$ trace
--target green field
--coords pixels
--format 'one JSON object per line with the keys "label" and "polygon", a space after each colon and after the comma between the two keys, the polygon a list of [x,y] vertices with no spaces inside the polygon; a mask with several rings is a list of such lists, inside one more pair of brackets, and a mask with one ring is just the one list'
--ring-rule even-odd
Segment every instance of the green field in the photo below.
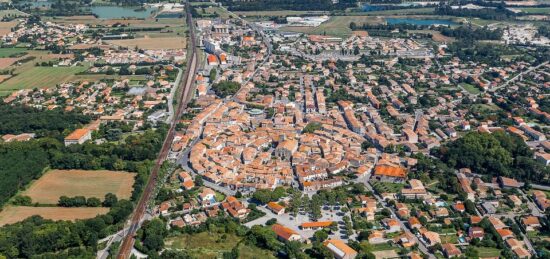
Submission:
{"label": "green field", "polygon": [[270,251],[265,250],[247,245],[243,243],[238,244],[242,238],[232,234],[213,233],[203,232],[191,235],[187,234],[174,237],[171,237],[165,240],[167,250],[168,249],[185,250],[193,256],[197,258],[220,258],[224,252],[229,252],[237,245],[239,245],[239,252],[240,258],[275,258]]}
{"label": "green field", "polygon": [[523,8],[515,8],[513,9],[517,9],[529,14],[550,14],[550,7],[539,7],[541,8],[535,7],[527,7]]}
{"label": "green field", "polygon": [[481,92],[479,88],[470,84],[464,83],[462,83],[461,86],[467,91],[472,94],[476,94],[476,95],[480,93]]}
{"label": "green field", "polygon": [[353,12],[348,14],[353,15],[363,15],[372,16],[377,15],[375,16],[382,15],[412,15],[419,14],[417,15],[426,14],[433,14],[435,9],[436,8],[411,8],[409,9],[385,10],[378,11],[360,12]]}
{"label": "green field", "polygon": [[397,193],[401,191],[402,188],[403,190],[404,184],[398,183],[392,183],[377,181],[372,181],[371,184],[375,190],[379,193],[385,193],[383,192],[392,193]]}
{"label": "green field", "polygon": [[22,71],[15,76],[0,84],[0,91],[15,90],[48,87],[53,87],[59,84],[70,81],[74,78],[76,73],[83,72],[89,68],[86,66],[78,66],[74,67],[35,67]]}
{"label": "green field", "polygon": [[23,48],[0,48],[0,58],[7,58],[13,55],[14,55],[27,52],[27,49]]}
{"label": "green field", "polygon": [[479,257],[499,257],[500,255],[500,250],[495,248],[487,247],[477,247],[475,248],[478,252]]}
{"label": "green field", "polygon": [[13,10],[0,10],[0,18],[2,18],[6,16],[25,16],[29,15],[25,13],[15,9]]}

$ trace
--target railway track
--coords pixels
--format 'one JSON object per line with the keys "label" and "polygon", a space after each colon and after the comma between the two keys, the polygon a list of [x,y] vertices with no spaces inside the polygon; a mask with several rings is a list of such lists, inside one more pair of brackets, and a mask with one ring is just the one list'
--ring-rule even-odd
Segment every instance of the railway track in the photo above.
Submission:
{"label": "railway track", "polygon": [[159,153],[154,166],[149,177],[148,182],[138,203],[132,215],[128,231],[124,237],[117,258],[120,259],[125,259],[129,258],[135,241],[134,237],[136,232],[139,228],[142,220],[147,210],[147,204],[153,197],[155,186],[157,182],[158,175],[161,166],[167,157],[175,135],[175,128],[178,120],[187,106],[193,86],[194,80],[197,70],[197,65],[198,59],[196,49],[196,45],[195,30],[191,13],[188,0],[186,3],[186,19],[189,30],[189,37],[192,49],[187,61],[188,65],[183,79],[179,87],[184,87],[178,97],[179,103],[175,113],[170,123],[169,129],[160,152]]}

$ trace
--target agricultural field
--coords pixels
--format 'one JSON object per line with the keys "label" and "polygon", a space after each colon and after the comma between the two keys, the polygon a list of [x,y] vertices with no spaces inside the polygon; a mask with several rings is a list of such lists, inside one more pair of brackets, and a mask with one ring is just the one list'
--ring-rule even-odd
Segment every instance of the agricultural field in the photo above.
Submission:
{"label": "agricultural field", "polygon": [[[39,67],[33,66],[19,71],[15,70],[17,75],[5,81],[0,84],[0,91],[13,91],[23,89],[41,88],[44,87],[50,88],[62,83],[70,81],[74,79],[76,74],[87,70],[89,66],[61,67]],[[31,61],[30,63],[35,63]]]}
{"label": "agricultural field", "polygon": [[516,9],[521,10],[522,12],[530,14],[550,14],[550,7],[527,7],[523,8],[513,8]]}
{"label": "agricultural field", "polygon": [[8,16],[27,16],[29,15],[25,13],[18,10],[12,9],[14,10],[0,10],[0,19],[5,17]]}
{"label": "agricultural field", "polygon": [[65,196],[72,197],[76,196],[95,197],[100,199],[104,198],[105,194],[110,193],[116,194],[119,199],[127,199],[131,196],[134,180],[134,174],[125,172],[107,171],[65,170],[52,170],[45,174],[35,182],[25,191],[21,194],[31,197],[33,203],[48,204],[57,204],[61,196]]}
{"label": "agricultural field", "polygon": [[198,258],[220,258],[224,252],[229,252],[237,245],[239,245],[239,253],[242,258],[274,258],[270,251],[264,250],[256,247],[252,247],[240,242],[242,238],[232,234],[213,233],[204,232],[191,235],[186,234],[165,239],[166,247],[168,249],[186,250],[192,255]]}
{"label": "agricultural field", "polygon": [[39,215],[46,219],[57,220],[71,220],[92,218],[98,215],[105,214],[109,211],[109,208],[99,207],[66,208],[58,207],[39,207],[17,206],[6,206],[0,213],[0,226],[15,223],[34,215]]}
{"label": "agricultural field", "polygon": [[9,22],[0,22],[0,36],[3,36],[11,32],[11,29],[15,27],[19,22],[17,21],[11,21]]}
{"label": "agricultural field", "polygon": [[348,37],[353,33],[349,26],[350,22],[354,22],[358,25],[367,23],[371,23],[375,24],[383,22],[383,19],[379,17],[355,16],[333,16],[326,22],[317,27],[290,27],[290,26],[281,28],[281,30],[289,31],[300,32],[308,34],[325,34],[340,37]]}
{"label": "agricultural field", "polygon": [[[7,68],[16,62],[20,58],[0,58],[0,69],[3,69]],[[1,83],[4,80],[0,80]]]}
{"label": "agricultural field", "polygon": [[184,37],[167,37],[165,38],[141,38],[131,39],[117,40],[107,41],[108,43],[119,46],[129,48],[133,48],[137,47],[143,49],[151,50],[174,49],[181,49],[186,47],[186,41]]}
{"label": "agricultural field", "polygon": [[0,48],[0,58],[5,58],[12,57],[18,55],[22,55],[27,52],[27,49],[23,48]]}

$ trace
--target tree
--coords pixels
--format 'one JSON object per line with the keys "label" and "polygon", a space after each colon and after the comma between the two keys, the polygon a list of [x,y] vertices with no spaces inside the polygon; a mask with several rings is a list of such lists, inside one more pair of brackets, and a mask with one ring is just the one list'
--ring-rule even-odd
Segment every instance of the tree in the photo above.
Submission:
{"label": "tree", "polygon": [[217,83],[212,85],[212,89],[220,98],[224,98],[231,95],[235,94],[240,88],[240,84],[230,81],[221,81]]}
{"label": "tree", "polygon": [[318,230],[314,233],[313,238],[314,236],[315,241],[319,242],[323,242],[328,238],[328,234],[323,228],[322,230]]}
{"label": "tree", "polygon": [[270,219],[267,221],[266,221],[265,225],[273,225],[277,223],[277,219],[276,218],[272,218]]}
{"label": "tree", "polygon": [[118,202],[118,199],[116,195],[112,193],[107,193],[105,196],[104,200],[102,204],[105,207],[111,207]]}
{"label": "tree", "polygon": [[209,73],[209,76],[210,82],[214,82],[216,78],[217,73],[217,69],[216,68],[212,68]]}
{"label": "tree", "polygon": [[316,122],[311,122],[313,123],[308,123],[304,128],[302,132],[303,133],[312,133],[316,131],[321,129],[321,124],[320,124]]}
{"label": "tree", "polygon": [[14,205],[25,206],[29,206],[32,204],[32,200],[31,197],[24,195],[18,195],[14,197],[12,203]]}
{"label": "tree", "polygon": [[200,175],[196,175],[194,180],[194,184],[197,186],[202,186],[204,185],[202,176]]}
{"label": "tree", "polygon": [[464,203],[467,214],[468,213],[472,215],[476,215],[476,211],[475,204],[470,200],[466,200]]}
{"label": "tree", "polygon": [[86,206],[89,207],[97,207],[101,206],[102,203],[101,202],[98,198],[94,197],[91,197],[86,200]]}

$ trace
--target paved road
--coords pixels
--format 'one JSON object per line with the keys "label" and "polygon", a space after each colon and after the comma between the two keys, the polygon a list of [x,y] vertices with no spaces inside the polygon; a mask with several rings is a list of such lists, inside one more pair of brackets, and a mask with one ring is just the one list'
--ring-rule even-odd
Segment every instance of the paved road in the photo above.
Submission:
{"label": "paved road", "polygon": [[386,202],[376,193],[368,181],[364,184],[366,184],[367,189],[373,193],[378,203],[381,204],[383,208],[388,208],[391,213],[393,218],[397,219],[402,229],[409,235],[413,236],[415,241],[419,246],[418,247],[424,254],[428,255],[430,259],[434,259],[436,258],[418,238],[416,235],[414,235],[404,222],[399,219],[396,214],[393,207],[387,206]]}
{"label": "paved road", "polygon": [[493,92],[508,85],[512,82],[514,81],[525,74],[529,73],[549,63],[549,61],[547,61],[545,62],[538,65],[539,66],[532,67],[525,71],[519,73],[519,74],[508,80],[499,86],[495,87],[489,90]]}

